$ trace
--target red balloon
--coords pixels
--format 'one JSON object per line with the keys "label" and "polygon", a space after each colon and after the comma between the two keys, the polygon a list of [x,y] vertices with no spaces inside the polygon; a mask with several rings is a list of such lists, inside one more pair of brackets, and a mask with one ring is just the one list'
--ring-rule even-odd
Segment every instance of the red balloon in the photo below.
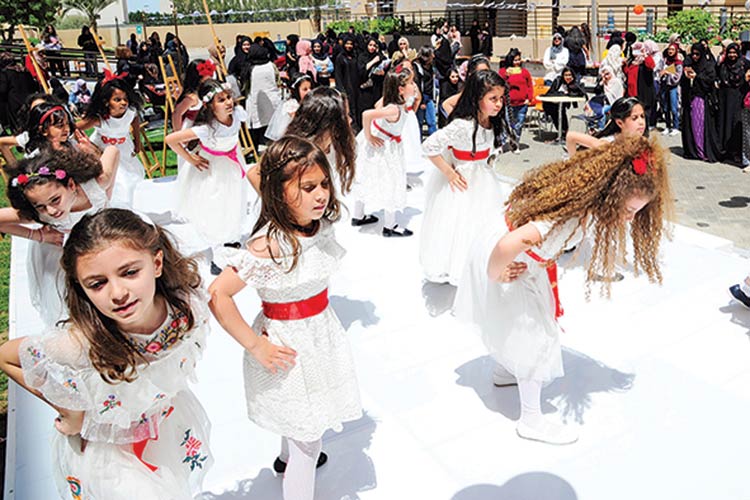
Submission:
{"label": "red balloon", "polygon": [[637,5],[635,5],[633,10],[636,15],[640,15],[643,14],[644,10],[644,9],[643,5],[639,4]]}

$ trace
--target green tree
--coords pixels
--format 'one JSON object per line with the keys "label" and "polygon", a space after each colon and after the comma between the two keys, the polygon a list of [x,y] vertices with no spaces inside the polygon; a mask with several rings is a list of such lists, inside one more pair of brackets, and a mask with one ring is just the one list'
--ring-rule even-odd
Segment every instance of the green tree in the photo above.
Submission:
{"label": "green tree", "polygon": [[87,16],[89,25],[96,31],[97,29],[97,20],[100,19],[100,12],[110,5],[116,2],[118,0],[62,0],[63,7],[66,11],[73,10],[78,10]]}
{"label": "green tree", "polygon": [[46,24],[54,23],[56,15],[60,8],[60,0],[29,0],[21,3],[16,0],[0,0],[0,23],[6,24],[6,29],[0,30],[4,42],[8,42],[12,40],[16,27],[20,24],[39,28],[43,28]]}

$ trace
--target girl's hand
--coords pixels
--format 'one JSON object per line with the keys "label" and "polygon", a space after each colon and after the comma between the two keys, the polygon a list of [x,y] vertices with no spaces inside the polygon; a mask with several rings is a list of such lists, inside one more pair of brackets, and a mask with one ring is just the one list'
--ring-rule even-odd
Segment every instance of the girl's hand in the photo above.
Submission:
{"label": "girl's hand", "polygon": [[468,188],[468,184],[464,177],[457,171],[454,170],[452,175],[449,179],[449,183],[452,191],[454,192],[456,191],[463,192]]}
{"label": "girl's hand", "polygon": [[378,137],[371,134],[366,134],[366,138],[371,145],[376,148],[380,148],[385,144],[384,140]]}
{"label": "girl's hand", "polygon": [[60,232],[50,226],[45,225],[38,229],[40,237],[40,242],[62,247],[64,238],[64,234]]}
{"label": "girl's hand", "polygon": [[85,412],[81,411],[73,411],[61,409],[58,416],[55,420],[55,427],[58,432],[65,435],[78,435],[81,431]]}
{"label": "girl's hand", "polygon": [[95,145],[90,141],[89,137],[77,128],[74,132],[74,137],[78,145],[79,149],[85,153],[98,156],[97,157],[101,156],[102,151]]}
{"label": "girl's hand", "polygon": [[200,171],[208,169],[209,163],[207,159],[200,156],[201,155],[192,154],[189,162],[194,166]]}
{"label": "girl's hand", "polygon": [[258,339],[257,343],[249,352],[265,369],[275,374],[278,369],[284,371],[290,369],[295,363],[296,351],[290,348],[276,345],[271,343],[268,339],[265,331]]}
{"label": "girl's hand", "polygon": [[502,274],[499,279],[499,281],[506,283],[512,282],[519,278],[528,268],[527,264],[522,262],[513,261],[505,268]]}

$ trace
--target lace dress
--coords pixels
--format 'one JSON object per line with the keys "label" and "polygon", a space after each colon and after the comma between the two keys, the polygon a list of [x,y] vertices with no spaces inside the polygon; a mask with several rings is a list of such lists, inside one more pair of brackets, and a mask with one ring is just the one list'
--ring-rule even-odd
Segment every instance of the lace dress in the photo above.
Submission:
{"label": "lace dress", "polygon": [[503,203],[509,193],[504,184],[499,179],[492,166],[495,153],[493,131],[480,126],[477,131],[475,155],[477,159],[473,160],[468,157],[473,150],[472,138],[474,130],[474,122],[470,120],[456,119],[427,138],[423,144],[423,152],[427,157],[442,155],[466,180],[469,188],[463,192],[452,190],[446,176],[434,167],[425,187],[425,207],[420,240],[419,256],[424,275],[428,281],[457,285],[466,262],[470,247],[479,231],[489,222],[502,221]]}
{"label": "lace dress", "polygon": [[399,106],[399,118],[395,123],[384,119],[373,120],[371,130],[373,135],[384,140],[384,145],[376,148],[367,141],[362,130],[357,136],[356,141],[357,145],[356,174],[352,189],[353,198],[363,202],[368,211],[383,209],[387,211],[395,211],[403,209],[406,204],[406,177],[404,153],[404,147],[402,136],[408,113],[403,106]]}
{"label": "lace dress", "polygon": [[[291,347],[297,352],[296,363],[289,371],[274,374],[267,370],[247,351],[244,356],[245,387],[249,418],[262,427],[279,435],[302,441],[316,441],[327,429],[341,430],[343,422],[359,419],[362,413],[358,387],[351,351],[344,329],[329,304],[321,313],[303,319],[289,320],[273,320],[260,312],[251,326],[258,335],[265,334],[271,343]],[[330,275],[337,269],[345,252],[335,240],[333,227],[325,221],[317,234],[307,238],[299,238],[303,249],[297,265],[291,272],[287,272],[292,258],[277,259],[279,265],[268,258],[259,258],[246,250],[221,249],[227,265],[233,266],[242,280],[256,288],[263,302],[286,303],[308,299],[327,289]],[[265,228],[253,237],[265,234]]]}
{"label": "lace dress", "polygon": [[[561,329],[555,318],[555,299],[546,267],[523,252],[514,260],[527,263],[528,269],[515,282],[503,283],[490,281],[487,275],[487,268],[492,250],[497,243],[508,231],[502,218],[492,228],[485,231],[474,244],[458,288],[454,308],[458,318],[478,325],[484,342],[494,359],[518,378],[538,380],[548,382],[563,375],[563,370],[560,340]],[[576,229],[579,219],[571,219],[559,228],[550,233],[553,223],[546,221],[532,221],[544,240],[540,247],[531,250],[542,259],[551,259],[564,247],[575,245],[583,239],[583,231]]]}
{"label": "lace dress", "polygon": [[112,117],[100,119],[100,125],[94,128],[94,132],[91,137],[91,142],[102,149],[109,145],[115,145],[120,150],[119,164],[112,193],[111,202],[113,206],[124,208],[133,208],[133,199],[136,187],[144,178],[145,170],[139,159],[134,154],[134,144],[131,138],[130,130],[132,122],[138,112],[133,108],[128,108],[122,117],[116,118]]}
{"label": "lace dress", "polygon": [[[245,175],[247,167],[239,145],[239,133],[242,122],[247,120],[247,115],[242,107],[237,106],[234,110],[231,125],[227,126],[217,121],[209,124],[191,127],[202,144],[199,154],[210,162],[208,168],[201,171],[191,165],[185,165],[178,176],[178,214],[193,224],[203,239],[213,246],[240,240],[242,234],[248,230],[251,223],[249,219],[249,200],[253,195]],[[220,153],[216,155],[204,149]]]}
{"label": "lace dress", "polygon": [[[65,287],[64,276],[60,262],[62,255],[62,247],[36,241],[30,241],[28,245],[27,272],[31,302],[38,312],[44,324],[49,327],[53,326],[56,322],[67,317],[67,310],[64,304],[63,296]],[[94,178],[80,184],[79,188],[84,192],[91,205],[89,209],[77,212],[72,212],[62,219],[53,219],[41,214],[42,221],[53,228],[67,235],[78,221],[85,215],[107,207],[109,202],[106,192]]]}
{"label": "lace dress", "polygon": [[[25,380],[32,387],[40,391],[48,401],[62,408],[85,412],[81,436],[66,436],[55,432],[52,441],[54,477],[61,498],[108,500],[154,499],[190,500],[200,490],[203,476],[214,461],[209,449],[210,426],[206,413],[188,386],[188,380],[193,380],[195,366],[204,348],[209,327],[206,299],[194,300],[195,325],[189,331],[185,315],[170,309],[164,324],[151,335],[128,335],[129,340],[150,362],[139,367],[137,379],[129,383],[107,384],[92,366],[83,340],[79,340],[71,327],[57,329],[42,337],[27,337],[20,346],[19,352]],[[88,440],[85,449],[81,451],[81,438]]]}

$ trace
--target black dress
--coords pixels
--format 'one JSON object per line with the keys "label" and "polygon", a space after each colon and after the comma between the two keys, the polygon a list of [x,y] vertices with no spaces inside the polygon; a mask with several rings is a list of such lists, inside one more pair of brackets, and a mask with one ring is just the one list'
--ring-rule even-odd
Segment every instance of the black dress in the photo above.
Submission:
{"label": "black dress", "polygon": [[718,72],[719,87],[718,94],[719,101],[718,128],[721,147],[721,155],[725,160],[741,163],[742,141],[742,122],[741,118],[744,96],[748,90],[748,86],[745,80],[745,73],[750,67],[750,62],[741,57],[734,63],[730,63],[726,60],[719,65]]}
{"label": "black dress", "polygon": [[358,131],[361,127],[361,114],[358,108],[359,98],[359,75],[357,69],[357,61],[353,51],[349,52],[343,50],[336,58],[334,62],[334,75],[336,88],[347,95],[349,104],[349,113],[352,120],[353,127]]}
{"label": "black dress", "polygon": [[[384,58],[380,52],[370,53],[366,51],[359,55],[357,64],[357,68],[359,80],[359,92],[357,108],[360,114],[366,110],[373,109],[378,99],[382,96],[384,75],[377,75],[372,73]],[[368,70],[367,65],[377,57],[379,62],[374,63]]]}
{"label": "black dress", "polygon": [[[709,162],[719,161],[721,157],[721,144],[717,124],[717,117],[719,105],[715,84],[717,77],[714,64],[708,58],[704,58],[691,66],[697,73],[691,84],[690,79],[683,73],[681,85],[682,91],[682,115],[681,119],[683,152],[685,158],[692,159],[703,159]],[[700,158],[694,136],[694,130],[691,113],[692,109],[692,102],[695,97],[702,97],[704,104],[704,117],[703,124],[704,150],[705,158]]]}

